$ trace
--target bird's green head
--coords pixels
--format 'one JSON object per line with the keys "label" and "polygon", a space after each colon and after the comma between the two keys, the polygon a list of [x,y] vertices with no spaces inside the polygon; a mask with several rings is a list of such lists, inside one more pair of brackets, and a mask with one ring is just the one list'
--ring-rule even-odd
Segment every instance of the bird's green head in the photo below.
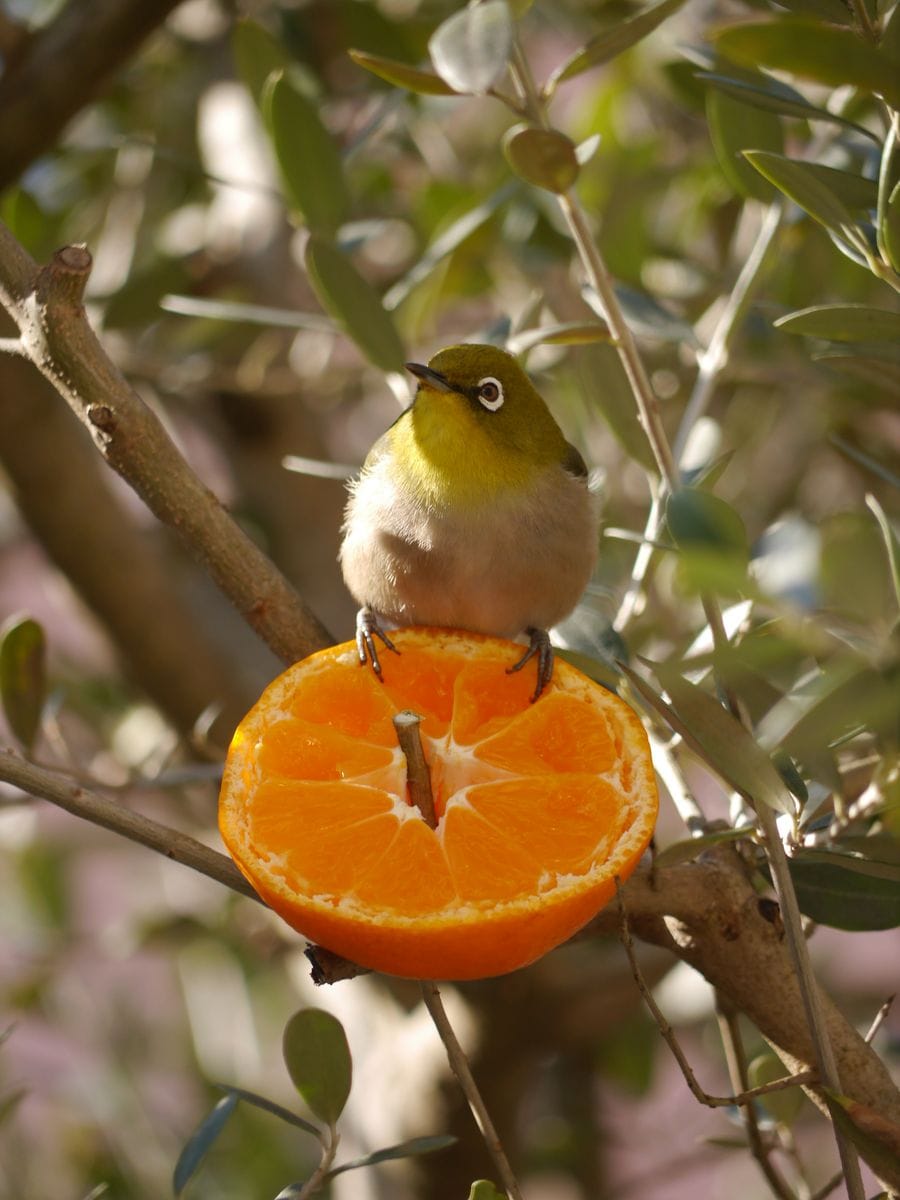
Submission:
{"label": "bird's green head", "polygon": [[458,489],[458,498],[463,500],[462,488],[496,491],[525,486],[534,473],[564,459],[569,446],[548,407],[516,359],[504,350],[485,344],[464,344],[443,349],[425,365],[410,363],[406,368],[419,379],[416,396],[404,434],[405,445],[398,447],[408,458],[419,455],[418,472],[443,479],[445,485]]}

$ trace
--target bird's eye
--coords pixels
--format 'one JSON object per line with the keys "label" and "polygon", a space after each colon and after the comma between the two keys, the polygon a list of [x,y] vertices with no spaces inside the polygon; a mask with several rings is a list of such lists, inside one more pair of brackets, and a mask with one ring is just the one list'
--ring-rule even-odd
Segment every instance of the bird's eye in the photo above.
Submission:
{"label": "bird's eye", "polygon": [[504,401],[504,393],[502,384],[495,377],[486,377],[477,384],[477,395],[480,403],[490,411],[495,411],[501,407]]}

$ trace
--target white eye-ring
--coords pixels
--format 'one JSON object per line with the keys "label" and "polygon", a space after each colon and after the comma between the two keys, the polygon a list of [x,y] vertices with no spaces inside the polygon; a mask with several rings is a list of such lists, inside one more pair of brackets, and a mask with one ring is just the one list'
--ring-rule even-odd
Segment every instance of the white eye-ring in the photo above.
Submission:
{"label": "white eye-ring", "polygon": [[485,377],[477,384],[477,396],[480,403],[490,411],[497,411],[502,405],[505,399],[502,383],[494,377]]}

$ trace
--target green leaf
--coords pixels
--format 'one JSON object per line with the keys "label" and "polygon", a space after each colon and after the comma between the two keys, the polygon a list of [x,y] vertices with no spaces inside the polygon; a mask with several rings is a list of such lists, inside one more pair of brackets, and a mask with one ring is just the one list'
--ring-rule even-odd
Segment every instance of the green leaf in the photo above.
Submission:
{"label": "green leaf", "polygon": [[754,834],[753,827],[742,827],[715,831],[708,834],[675,842],[666,847],[655,855],[654,863],[656,867],[670,867],[694,860],[711,847],[726,842],[738,841]]}
{"label": "green leaf", "polygon": [[807,169],[807,164],[770,152],[750,150],[744,152],[744,157],[763,175],[811,216],[836,234],[849,245],[858,250],[865,245],[865,238],[850,212],[839,198],[823,182],[818,174]]}
{"label": "green leaf", "polygon": [[268,116],[273,145],[290,203],[301,213],[310,230],[317,233],[333,233],[346,218],[350,207],[341,158],[335,142],[322,123],[316,107],[285,75],[277,75],[267,84],[264,102]]}
{"label": "green leaf", "polygon": [[498,1191],[493,1183],[487,1180],[479,1180],[474,1182],[471,1186],[468,1200],[508,1200],[506,1193]]}
{"label": "green leaf", "polygon": [[880,146],[880,139],[870,130],[837,114],[812,104],[796,90],[761,73],[757,75],[758,83],[708,71],[697,72],[696,77],[729,96],[748,105],[770,112],[812,121],[822,121],[850,129],[874,141]]}
{"label": "green leaf", "polygon": [[900,364],[891,352],[894,348],[884,343],[866,347],[857,344],[846,344],[839,350],[825,350],[812,355],[813,360],[845,373],[852,375],[883,390],[900,396]]}
{"label": "green leaf", "polygon": [[283,1056],[292,1081],[312,1112],[333,1128],[344,1107],[350,1091],[352,1076],[352,1061],[344,1029],[339,1020],[324,1010],[309,1008],[298,1011],[288,1021],[283,1038]]}
{"label": "green leaf", "polygon": [[608,62],[643,39],[684,4],[686,0],[664,0],[659,4],[642,10],[629,19],[615,21],[593,38],[551,74],[543,88],[544,97],[549,99],[560,84],[590,69]]}
{"label": "green leaf", "polygon": [[784,329],[792,333],[838,341],[887,341],[896,343],[900,338],[900,313],[874,308],[860,304],[840,305],[836,304],[809,307],[784,316],[774,322],[775,327]]}
{"label": "green leaf", "polygon": [[175,1197],[180,1196],[187,1183],[197,1170],[206,1154],[217,1139],[236,1106],[238,1101],[236,1095],[228,1095],[220,1099],[189,1140],[179,1156],[173,1174],[173,1193]]}
{"label": "green leaf", "polygon": [[0,698],[8,725],[25,750],[30,752],[38,733],[47,690],[46,673],[46,643],[43,627],[31,618],[13,616],[0,630]]}
{"label": "green leaf", "polygon": [[867,494],[866,499],[866,504],[875,518],[884,543],[891,581],[898,608],[900,608],[900,540],[881,504],[873,494]]}
{"label": "green leaf", "polygon": [[746,103],[723,91],[712,89],[707,94],[706,111],[710,134],[719,164],[728,182],[737,193],[768,203],[774,198],[776,191],[773,185],[762,177],[742,156],[743,150],[760,149],[780,153],[784,147],[782,125],[777,116]]}
{"label": "green leaf", "polygon": [[[804,1094],[800,1086],[764,1094],[755,1102],[760,1105],[780,1124],[790,1126],[795,1122],[803,1106]],[[758,1056],[750,1062],[747,1069],[748,1083],[752,1089],[784,1078],[787,1073],[784,1063],[771,1051]]]}
{"label": "green leaf", "polygon": [[291,61],[290,53],[264,26],[250,19],[243,19],[236,22],[232,38],[232,51],[238,76],[248,89],[257,105],[261,104],[265,83],[272,73],[287,69]]}
{"label": "green leaf", "polygon": [[253,1092],[231,1085],[219,1085],[227,1093],[277,1117],[283,1121],[308,1133],[321,1140],[321,1132],[319,1128],[284,1107]]}
{"label": "green leaf", "polygon": [[406,357],[402,343],[391,319],[374,289],[359,273],[351,261],[332,243],[311,235],[305,250],[305,265],[311,285],[326,311],[336,320],[371,362],[386,371],[401,371]]}
{"label": "green leaf", "polygon": [[460,94],[436,74],[428,71],[416,68],[404,63],[351,48],[347,53],[355,63],[388,83],[419,94],[430,95],[452,96]]}
{"label": "green leaf", "polygon": [[683,737],[687,745],[734,790],[760,803],[765,803],[777,811],[794,815],[794,800],[771,759],[736,719],[714,698],[683,678],[676,669],[662,664],[650,664],[671,700],[671,704],[666,703],[642,677],[620,663],[622,670],[645,700],[663,716],[673,729]]}
{"label": "green leaf", "polygon": [[879,49],[882,54],[900,67],[900,8],[896,4],[886,22],[879,44]]}
{"label": "green leaf", "polygon": [[391,312],[408,297],[412,290],[432,273],[441,262],[451,254],[490,219],[521,188],[517,181],[511,181],[499,189],[485,200],[456,219],[434,239],[410,270],[387,291],[384,298],[384,307]]}
{"label": "green leaf", "polygon": [[684,487],[670,494],[666,503],[666,521],[669,532],[680,553],[680,581],[690,590],[712,590],[730,592],[744,584],[749,558],[749,545],[743,521],[737,512],[723,500],[709,492],[695,487]]}
{"label": "green leaf", "polygon": [[877,203],[878,184],[873,180],[854,173],[817,163],[808,162],[804,164],[807,174],[822,183],[826,189],[846,206],[853,213],[867,214],[875,210]]}
{"label": "green leaf", "polygon": [[801,16],[787,16],[773,21],[744,23],[724,29],[714,40],[718,51],[744,65],[782,70],[796,76],[831,86],[853,85],[867,92],[879,93],[893,107],[900,105],[900,76],[889,58],[860,39],[853,31]]}
{"label": "green leaf", "polygon": [[436,1135],[414,1138],[403,1142],[371,1153],[354,1160],[343,1163],[327,1172],[324,1179],[330,1179],[344,1172],[378,1164],[382,1162],[434,1153],[453,1145],[459,1140],[453,1135]]}
{"label": "green leaf", "polygon": [[[698,345],[692,325],[672,313],[648,294],[621,284],[615,284],[615,294],[629,327],[638,336],[679,344]],[[591,299],[596,295],[587,285],[582,292],[588,302],[603,317],[602,304],[597,297],[596,303]]]}
{"label": "green leaf", "polygon": [[895,271],[900,271],[900,183],[898,183],[890,195],[881,224],[881,234],[886,254],[891,265]]}
{"label": "green leaf", "polygon": [[[879,930],[894,928],[900,923],[900,870],[885,864],[875,864],[853,856],[821,851],[800,851],[788,862],[801,912],[818,923],[850,931]],[[884,869],[877,874],[872,871],[873,867]]]}
{"label": "green leaf", "polygon": [[522,178],[532,184],[558,194],[566,192],[576,181],[579,171],[575,145],[568,137],[557,131],[519,125],[510,129],[504,137],[502,145],[504,153],[512,169]]}
{"label": "green leaf", "polygon": [[584,347],[577,356],[576,369],[582,392],[592,407],[600,412],[628,456],[648,472],[656,472],[655,460],[644,430],[637,416],[633,393],[616,350],[612,345],[598,344]]}
{"label": "green leaf", "polygon": [[506,0],[488,0],[480,4],[462,9],[443,22],[429,39],[429,49],[433,64],[439,76],[454,90],[463,93],[486,94],[506,68],[512,48],[513,22]]}
{"label": "green leaf", "polygon": [[520,355],[538,345],[584,345],[600,343],[608,343],[611,339],[611,334],[606,322],[571,322],[535,327],[516,334],[507,340],[506,348],[511,354]]}

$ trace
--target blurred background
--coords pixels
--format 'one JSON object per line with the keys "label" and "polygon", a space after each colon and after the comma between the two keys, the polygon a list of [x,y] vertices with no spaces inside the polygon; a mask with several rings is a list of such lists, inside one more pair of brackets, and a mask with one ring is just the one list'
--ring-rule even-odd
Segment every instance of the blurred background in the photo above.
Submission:
{"label": "blurred background", "polygon": [[[107,349],[199,474],[284,572],[339,641],[352,636],[354,610],[337,568],[344,481],[408,399],[408,384],[365,355],[324,311],[304,272],[305,227],[294,217],[257,101],[268,69],[283,65],[339,146],[352,207],[337,240],[383,301],[415,361],[459,340],[509,340],[545,324],[594,320],[554,197],[516,180],[497,146],[514,119],[495,99],[418,95],[386,85],[349,58],[349,47],[416,65],[427,61],[427,37],[458,5],[440,0],[317,0],[259,4],[192,0],[176,5],[41,155],[0,195],[0,216],[39,262],[68,242],[87,242],[95,261],[86,303]],[[410,1136],[453,1131],[462,1144],[431,1159],[354,1173],[334,1183],[337,1199],[465,1197],[472,1180],[492,1173],[412,984],[369,977],[315,991],[298,938],[258,905],[0,785],[0,1197],[145,1200],[166,1195],[181,1146],[228,1083],[298,1106],[279,1054],[283,1023],[303,1003],[329,1007],[345,1022],[357,1072],[341,1149],[349,1157]],[[25,361],[0,354],[0,619],[26,613],[45,628],[52,691],[36,757],[109,789],[129,805],[214,844],[218,764],[233,725],[281,666],[104,462],[60,399]],[[811,357],[809,341],[772,325],[784,313],[826,301],[896,306],[883,283],[836,247],[825,229],[794,211],[786,215],[702,415],[691,423],[687,465],[718,470],[717,493],[739,512],[772,610],[792,625],[772,662],[748,652],[744,676],[761,711],[808,667],[828,661],[836,637],[876,662],[897,614],[883,541],[864,497],[897,514],[897,365],[875,355]],[[510,977],[444,991],[530,1200],[767,1196],[732,1113],[698,1108],[644,1011],[618,942],[581,941]],[[752,7],[691,2],[636,48],[558,88],[552,118],[578,144],[598,137],[577,187],[638,333],[667,430],[675,437],[696,384],[698,358],[757,239],[775,191],[735,168],[728,124],[697,71],[709,64],[709,28]],[[610,345],[537,345],[526,361],[568,436],[583,452],[602,497],[604,531],[597,577],[564,634],[575,651],[603,659],[611,645],[656,659],[685,653],[704,627],[697,601],[664,553],[628,609],[629,579],[652,498],[649,454],[619,362]],[[241,1106],[188,1192],[221,1200],[270,1197],[312,1168],[309,1140],[265,1113]],[[862,1029],[897,985],[897,931],[820,930],[812,942],[822,978]],[[643,949],[642,965],[708,1091],[728,1091],[710,988],[659,950]],[[597,30],[634,13],[618,0],[539,0],[522,20],[524,46],[536,77],[543,79]],[[64,3],[2,0],[0,100],[29,38],[60,18]],[[829,1127],[806,1104],[789,1135],[815,1189],[836,1169]],[[821,144],[822,160],[874,184],[878,146],[842,128]],[[759,113],[763,138],[778,124],[787,150],[806,151],[820,127]],[[700,771],[692,781],[709,812],[729,815],[718,786]],[[659,844],[686,836],[675,811],[664,803]],[[898,1025],[889,1018],[878,1045],[895,1050]],[[808,88],[813,103],[833,102],[823,88]],[[864,100],[851,116],[872,123]],[[314,461],[289,471],[284,457]]]}

